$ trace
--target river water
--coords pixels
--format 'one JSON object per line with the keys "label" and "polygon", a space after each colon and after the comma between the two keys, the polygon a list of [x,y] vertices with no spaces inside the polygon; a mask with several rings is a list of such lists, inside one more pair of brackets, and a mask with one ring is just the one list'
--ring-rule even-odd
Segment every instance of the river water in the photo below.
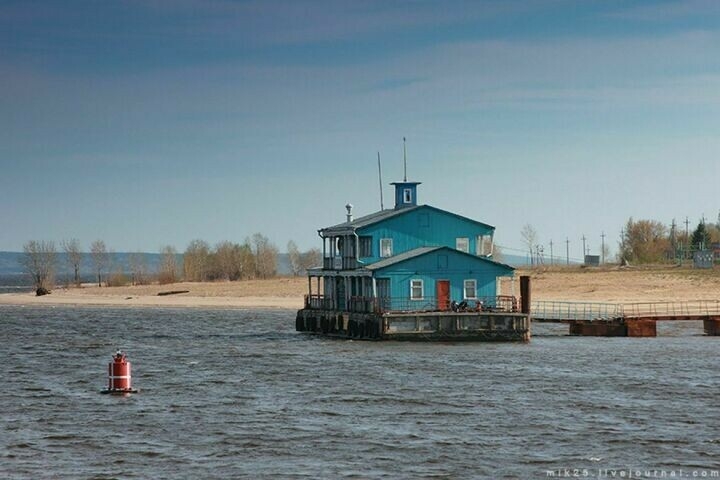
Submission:
{"label": "river water", "polygon": [[[712,475],[720,469],[720,338],[702,336],[701,324],[679,323],[662,326],[656,339],[565,337],[563,327],[538,327],[530,344],[436,344],[342,341],[295,333],[293,312],[245,310],[50,308],[0,306],[0,358],[2,362],[0,478],[526,478],[619,477],[620,473]],[[118,346],[127,352],[133,366],[133,384],[141,393],[125,397],[98,394],[106,384],[107,363]]]}

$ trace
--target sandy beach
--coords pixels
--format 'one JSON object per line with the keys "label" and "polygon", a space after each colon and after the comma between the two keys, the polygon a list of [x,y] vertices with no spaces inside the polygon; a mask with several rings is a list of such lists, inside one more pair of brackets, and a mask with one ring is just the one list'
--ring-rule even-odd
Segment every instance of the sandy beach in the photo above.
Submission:
{"label": "sandy beach", "polygon": [[[266,280],[253,280],[238,282],[183,282],[166,285],[151,285],[112,287],[83,286],[79,288],[55,288],[50,295],[36,297],[33,292],[0,294],[0,304],[29,305],[115,306],[142,307],[224,308],[264,308],[299,309],[303,304],[303,295],[307,293],[307,279],[299,276],[294,278],[278,278]],[[158,297],[158,292],[185,291],[189,292]]]}
{"label": "sandy beach", "polygon": [[[55,288],[49,296],[37,297],[32,293],[16,293],[0,294],[0,304],[27,305],[50,305],[209,308],[263,308],[298,309],[303,306],[303,295],[307,293],[307,279],[303,277],[283,277],[274,279],[233,282],[185,282],[168,285],[156,285],[113,287],[84,286],[80,288]],[[601,268],[559,267],[517,271],[514,289],[509,280],[503,281],[503,293],[519,295],[518,276],[531,275],[533,300],[579,301],[622,303],[720,299],[720,276],[717,270],[699,270],[669,266],[626,268],[613,267]],[[159,292],[184,291],[188,293],[158,296]]]}

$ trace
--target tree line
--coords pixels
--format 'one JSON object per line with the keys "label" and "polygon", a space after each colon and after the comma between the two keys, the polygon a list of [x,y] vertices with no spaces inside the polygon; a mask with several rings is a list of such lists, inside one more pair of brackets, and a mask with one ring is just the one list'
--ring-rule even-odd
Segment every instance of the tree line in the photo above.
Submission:
{"label": "tree line", "polygon": [[631,217],[627,222],[622,230],[619,248],[619,260],[632,261],[638,263],[654,263],[666,261],[681,261],[685,259],[692,259],[695,251],[707,250],[720,245],[720,213],[717,223],[706,222],[703,217],[693,230],[689,231],[689,223],[686,219],[684,231],[673,220],[670,226],[656,220],[635,220]]}
{"label": "tree line", "polygon": [[[204,240],[192,240],[181,255],[171,244],[159,249],[160,259],[153,271],[149,268],[146,253],[130,253],[126,262],[120,262],[117,254],[108,249],[104,241],[98,240],[91,243],[89,254],[83,254],[80,242],[76,239],[62,241],[59,246],[64,254],[63,266],[59,264],[58,249],[53,241],[31,240],[24,245],[20,262],[31,278],[34,286],[39,294],[48,292],[55,285],[57,272],[61,266],[66,275],[66,283],[80,286],[83,263],[89,259],[98,286],[140,285],[155,282],[167,284],[183,280],[196,282],[224,280],[235,281],[259,278],[264,279],[274,277],[278,274],[278,248],[264,235],[256,233],[241,243],[222,241],[212,247]],[[316,248],[301,253],[295,243],[291,240],[287,245],[290,270],[293,275],[299,275],[309,268],[320,265],[322,253]]]}
{"label": "tree line", "polygon": [[[695,252],[706,250],[720,250],[720,213],[716,223],[707,222],[703,217],[691,231],[689,219],[684,220],[684,230],[673,220],[669,226],[660,221],[647,219],[636,220],[630,217],[622,228],[618,244],[617,261],[621,263],[660,263],[672,261],[677,262],[692,259]],[[543,263],[544,247],[537,242],[538,234],[531,224],[525,224],[521,231],[521,238],[531,261],[531,265]],[[603,259],[609,258],[609,249],[607,244],[603,242],[600,254]],[[583,237],[583,249],[585,249],[584,243],[585,237]],[[553,245],[551,240],[550,245],[551,251]],[[585,250],[583,255],[589,253]]]}

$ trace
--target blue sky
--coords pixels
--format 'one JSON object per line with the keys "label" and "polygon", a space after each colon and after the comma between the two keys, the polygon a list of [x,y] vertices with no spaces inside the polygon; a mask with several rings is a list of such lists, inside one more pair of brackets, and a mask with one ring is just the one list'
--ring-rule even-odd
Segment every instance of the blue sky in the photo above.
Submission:
{"label": "blue sky", "polygon": [[720,2],[709,0],[663,1],[312,1],[0,1],[0,250],[20,250],[29,239],[79,238],[85,247],[98,237],[116,251],[155,251],[168,243],[182,251],[192,239],[240,241],[257,231],[265,234],[283,250],[291,238],[303,249],[319,245],[316,229],[343,221],[348,201],[359,216],[379,209],[376,155],[382,153],[384,183],[402,178],[402,137],[407,137],[409,179],[420,181],[419,200],[496,226],[497,243],[521,249],[521,226],[531,223],[547,248],[551,239],[561,255],[568,237],[572,256],[580,258],[583,233],[593,254],[598,253],[601,231],[613,248],[628,216],[664,221],[718,217],[720,167]]}

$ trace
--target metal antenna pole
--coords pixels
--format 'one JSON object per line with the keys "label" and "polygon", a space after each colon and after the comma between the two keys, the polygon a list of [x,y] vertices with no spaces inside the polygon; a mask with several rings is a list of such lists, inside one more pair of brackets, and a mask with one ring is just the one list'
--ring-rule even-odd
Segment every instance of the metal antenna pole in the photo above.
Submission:
{"label": "metal antenna pole", "polygon": [[378,150],[377,154],[378,158],[378,166],[379,180],[380,198],[381,210],[385,209],[384,208],[383,197],[382,178],[381,167],[380,154]]}
{"label": "metal antenna pole", "polygon": [[406,151],[406,139],[407,138],[403,137],[403,147],[404,167],[404,182],[407,182],[407,170]]}

